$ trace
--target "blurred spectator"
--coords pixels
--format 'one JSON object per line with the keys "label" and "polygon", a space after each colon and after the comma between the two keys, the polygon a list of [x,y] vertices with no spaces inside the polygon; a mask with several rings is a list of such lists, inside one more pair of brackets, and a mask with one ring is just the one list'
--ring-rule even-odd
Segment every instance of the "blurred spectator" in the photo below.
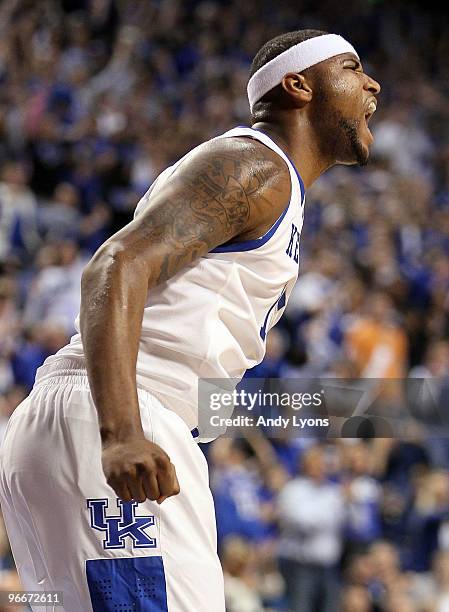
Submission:
{"label": "blurred spectator", "polygon": [[0,276],[0,393],[5,392],[13,383],[13,376],[11,360],[16,341],[21,331],[21,327],[19,317],[16,300],[16,285],[13,278],[5,276]]}
{"label": "blurred spectator", "polygon": [[374,470],[373,449],[366,443],[360,442],[353,445],[346,446],[345,451],[346,466],[344,484],[346,491],[348,507],[347,512],[346,535],[347,553],[356,550],[364,550],[368,544],[379,538],[381,534],[381,525],[380,506],[382,490],[379,484],[372,475]]}
{"label": "blurred spectator", "polygon": [[212,465],[211,486],[216,502],[217,529],[219,542],[231,534],[239,535],[251,541],[259,541],[268,536],[268,524],[265,518],[262,506],[262,482],[256,465],[252,465],[248,460],[251,454],[247,444],[242,441],[223,438],[214,445],[210,459]]}
{"label": "blurred spectator", "polygon": [[47,242],[52,242],[66,238],[78,239],[80,226],[82,219],[79,203],[79,195],[77,189],[70,183],[60,183],[56,188],[52,199],[46,204],[42,204],[39,210],[39,222],[40,230]]}
{"label": "blurred spectator", "polygon": [[367,591],[371,597],[371,587],[374,581],[375,575],[375,568],[372,555],[370,550],[358,553],[353,553],[348,557],[346,558],[344,572],[344,582],[346,584],[361,588],[366,591]]}
{"label": "blurred spectator", "polygon": [[411,597],[404,593],[400,592],[400,593],[395,592],[387,597],[384,608],[385,612],[420,612],[418,607]]}
{"label": "blurred spectator", "polygon": [[371,294],[367,301],[365,317],[356,318],[348,328],[346,336],[348,351],[356,364],[359,376],[370,378],[402,378],[406,370],[406,336],[394,320],[395,314],[391,301],[386,294]]}
{"label": "blurred spectator", "polygon": [[16,351],[12,359],[12,365],[15,382],[30,391],[33,385],[37,368],[41,365],[46,358],[54,353],[68,343],[69,337],[64,327],[57,321],[47,320],[47,321],[31,326],[24,331],[22,343],[18,344]]}
{"label": "blurred spectator", "polygon": [[257,595],[258,579],[256,571],[256,557],[255,550],[244,540],[237,537],[230,537],[223,543],[222,557],[225,585],[225,592],[226,608],[227,612],[262,612],[263,608],[261,598]]}
{"label": "blurred spectator", "polygon": [[[416,489],[412,506],[407,514],[406,523],[406,530],[408,534],[408,544],[404,562],[406,569],[422,572],[430,569],[432,557],[437,549],[442,546],[444,533],[448,534],[449,524],[449,473],[445,470],[431,470],[416,480]],[[446,545],[449,549],[449,539],[446,534]]]}
{"label": "blurred spectator", "polygon": [[82,257],[73,241],[67,240],[56,245],[55,258],[50,264],[42,267],[36,276],[30,288],[27,300],[25,304],[23,319],[26,325],[33,325],[48,320],[57,321],[66,331],[70,335],[75,334],[74,322],[80,307],[80,288],[82,271],[86,263],[86,259]]}
{"label": "blurred spectator", "polygon": [[37,203],[34,195],[27,185],[27,179],[23,164],[15,162],[6,162],[1,169],[0,196],[0,262],[6,259],[13,251],[25,257],[33,254],[39,243],[39,236],[37,230]]}
{"label": "blurred spectator", "polygon": [[344,589],[342,596],[342,612],[372,612],[372,607],[369,595],[366,589],[359,586],[349,586]]}
{"label": "blurred spectator", "polygon": [[339,596],[337,568],[342,550],[342,534],[345,517],[344,497],[340,485],[326,481],[325,450],[318,446],[312,448],[305,453],[302,460],[301,474],[286,484],[279,496],[278,505],[280,528],[279,554],[281,571],[286,583],[288,601],[294,612],[330,612],[335,609]]}
{"label": "blurred spectator", "polygon": [[432,566],[432,572],[427,590],[421,595],[421,599],[424,600],[423,605],[424,612],[447,612],[449,609],[449,551],[440,551],[435,554]]}
{"label": "blurred spectator", "polygon": [[376,139],[373,150],[378,154],[390,160],[392,169],[400,173],[413,176],[413,174],[421,172],[423,167],[432,151],[432,146],[429,136],[421,126],[413,120],[411,109],[404,106],[392,110],[388,117],[378,123],[376,130]]}
{"label": "blurred spectator", "polygon": [[392,612],[396,610],[401,610],[404,612],[420,612],[417,602],[413,594],[413,586],[410,574],[402,572],[398,552],[394,546],[385,541],[378,541],[371,548],[371,557],[373,572],[372,579],[369,585],[369,589],[373,603],[377,609],[387,612]]}

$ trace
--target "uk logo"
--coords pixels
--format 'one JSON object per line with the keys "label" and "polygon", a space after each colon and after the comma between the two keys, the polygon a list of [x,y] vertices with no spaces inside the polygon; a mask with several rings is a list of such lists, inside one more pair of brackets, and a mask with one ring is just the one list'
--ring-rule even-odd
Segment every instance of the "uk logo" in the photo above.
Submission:
{"label": "uk logo", "polygon": [[104,549],[120,549],[125,547],[126,538],[131,538],[133,548],[156,548],[156,539],[149,536],[145,530],[149,527],[155,525],[155,519],[154,515],[136,516],[135,511],[138,502],[134,501],[127,502],[117,499],[118,515],[107,516],[106,510],[108,507],[108,499],[87,499],[87,507],[90,512],[90,523],[92,528],[105,533],[105,538],[103,542]]}

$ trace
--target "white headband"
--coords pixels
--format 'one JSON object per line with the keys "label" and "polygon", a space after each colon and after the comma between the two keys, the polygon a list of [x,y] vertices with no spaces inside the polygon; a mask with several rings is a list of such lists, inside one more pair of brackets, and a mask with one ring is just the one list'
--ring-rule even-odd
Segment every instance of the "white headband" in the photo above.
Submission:
{"label": "white headband", "polygon": [[281,83],[284,76],[290,72],[300,72],[320,62],[340,54],[350,52],[359,57],[352,45],[339,35],[333,34],[327,34],[308,39],[286,50],[268,62],[253,74],[248,83],[247,90],[251,112],[255,103],[274,87]]}

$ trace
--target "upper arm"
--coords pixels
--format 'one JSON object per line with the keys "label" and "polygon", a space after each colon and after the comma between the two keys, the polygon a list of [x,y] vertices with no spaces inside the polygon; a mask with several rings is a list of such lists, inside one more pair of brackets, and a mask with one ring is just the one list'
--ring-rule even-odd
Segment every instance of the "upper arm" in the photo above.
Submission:
{"label": "upper arm", "polygon": [[124,260],[140,266],[148,279],[148,285],[153,286],[168,279],[177,272],[217,246],[243,233],[254,231],[266,224],[270,226],[282,212],[290,198],[290,180],[287,166],[280,156],[264,145],[249,138],[217,139],[206,144],[180,164],[173,173],[157,191],[151,194],[149,203],[135,219],[107,241],[100,250],[119,252]]}

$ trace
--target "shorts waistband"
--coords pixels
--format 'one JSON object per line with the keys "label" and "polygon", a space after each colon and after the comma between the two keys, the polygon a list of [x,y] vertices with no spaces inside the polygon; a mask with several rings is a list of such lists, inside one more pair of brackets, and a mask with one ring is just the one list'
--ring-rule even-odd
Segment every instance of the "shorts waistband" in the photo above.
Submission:
{"label": "shorts waistband", "polygon": [[62,377],[66,382],[75,383],[84,387],[89,388],[87,371],[83,361],[70,358],[65,358],[61,357],[44,364],[37,369],[35,380],[33,388],[42,384],[52,384],[52,380],[55,384],[59,384]]}
{"label": "shorts waistband", "polygon": [[[37,370],[33,388],[43,384],[49,385],[54,384],[60,384],[62,379],[67,383],[72,383],[87,389],[89,388],[89,384],[87,370],[83,361],[71,358],[64,357],[60,357],[42,365]],[[199,438],[199,429],[196,427],[191,430],[192,438]],[[142,387],[143,391],[148,391]]]}

